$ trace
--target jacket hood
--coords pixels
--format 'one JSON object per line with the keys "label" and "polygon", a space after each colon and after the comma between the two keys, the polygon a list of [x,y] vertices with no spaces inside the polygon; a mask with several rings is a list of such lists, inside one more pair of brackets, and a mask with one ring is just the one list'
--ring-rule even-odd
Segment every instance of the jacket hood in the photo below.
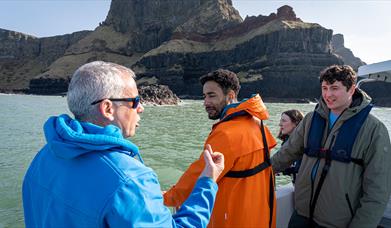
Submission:
{"label": "jacket hood", "polygon": [[228,117],[236,115],[240,115],[244,113],[247,113],[254,117],[255,117],[261,120],[265,120],[269,118],[269,114],[266,107],[263,102],[259,94],[254,94],[251,98],[245,99],[238,103],[235,103],[227,105],[222,112],[220,120],[223,120]]}
{"label": "jacket hood", "polygon": [[46,140],[48,145],[56,156],[66,159],[72,159],[93,151],[97,152],[102,151],[118,151],[126,153],[132,156],[139,155],[139,151],[137,146],[131,142],[123,138],[121,129],[113,125],[109,125],[104,127],[98,126],[88,122],[80,122],[72,118],[65,114],[55,117],[50,117],[44,125],[44,131]]}
{"label": "jacket hood", "polygon": [[[362,90],[358,88],[356,88],[354,93],[352,97],[352,102],[349,108],[344,111],[343,116],[341,116],[341,119],[348,119],[358,113],[372,102],[372,98],[368,95]],[[324,98],[321,98],[319,104],[316,108],[315,111],[317,111],[324,119],[328,116],[330,111],[327,105],[323,99]]]}

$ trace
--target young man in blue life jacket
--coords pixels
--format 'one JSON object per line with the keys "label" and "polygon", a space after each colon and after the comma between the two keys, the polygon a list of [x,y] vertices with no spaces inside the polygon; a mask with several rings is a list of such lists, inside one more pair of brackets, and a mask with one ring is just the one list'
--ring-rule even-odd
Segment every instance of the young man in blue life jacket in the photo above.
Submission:
{"label": "young man in blue life jacket", "polygon": [[370,97],[364,92],[356,87],[356,74],[350,66],[333,66],[326,68],[320,75],[322,98],[313,112],[307,114],[290,136],[288,140],[272,158],[272,166],[277,173],[290,166],[293,161],[303,157],[295,187],[295,211],[290,219],[289,227],[337,227],[368,228],[377,226],[383,214],[389,198],[391,189],[391,149],[390,140],[387,129],[383,123],[370,113],[372,106]]}
{"label": "young man in blue life jacket", "polygon": [[144,165],[137,146],[126,138],[134,135],[140,119],[139,115],[144,109],[140,102],[133,71],[117,64],[98,61],[82,65],[74,74],[70,83],[67,97],[69,110],[75,115],[74,119],[65,114],[49,118],[44,127],[47,143],[33,160],[25,176],[23,184],[23,203],[26,227],[205,227],[209,222],[217,190],[216,180],[224,168],[224,156],[217,152],[213,153],[208,144],[204,153],[205,165],[192,192],[178,212],[172,216],[169,209],[163,205],[163,198],[157,176],[152,170]]}

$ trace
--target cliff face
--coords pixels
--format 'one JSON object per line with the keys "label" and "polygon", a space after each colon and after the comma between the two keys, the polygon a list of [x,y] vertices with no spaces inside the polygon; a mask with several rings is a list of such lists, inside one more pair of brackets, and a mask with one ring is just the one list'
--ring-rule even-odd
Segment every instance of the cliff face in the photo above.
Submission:
{"label": "cliff face", "polygon": [[292,98],[313,98],[319,96],[319,88],[318,77],[320,70],[332,64],[342,64],[344,60],[335,54],[331,47],[332,31],[313,23],[306,23],[298,18],[291,7],[284,6],[268,16],[247,17],[244,22],[230,0],[127,0],[112,0],[110,10],[106,19],[93,32],[80,32],[67,35],[44,38],[37,38],[22,34],[0,29],[0,87],[1,91],[20,90],[40,94],[53,94],[66,92],[69,81],[74,70],[82,64],[96,60],[110,61],[127,66],[136,71],[140,83],[168,85],[177,95],[200,96],[202,91],[198,79],[201,75],[218,68],[226,68],[238,73],[242,84],[241,96],[247,96],[258,91],[265,97]]}
{"label": "cliff face", "polygon": [[39,52],[39,41],[36,37],[30,36],[25,34],[7,30],[0,29],[0,53],[1,59],[12,59],[31,58],[37,56]]}
{"label": "cliff face", "polygon": [[[372,97],[375,105],[382,106],[386,106],[391,107],[391,99],[389,95],[389,91],[391,91],[391,83],[377,82],[371,82],[362,84],[361,88]],[[344,63],[353,67],[357,71],[359,66],[366,65],[360,58],[354,56],[351,50],[344,46],[344,38],[342,34],[334,34],[331,41],[332,52],[336,54]]]}
{"label": "cliff face", "polygon": [[169,41],[143,55],[134,67],[139,77],[156,77],[160,83],[168,85],[176,93],[180,95],[200,95],[201,89],[198,80],[199,76],[217,68],[223,67],[238,73],[242,84],[241,96],[248,96],[255,92],[259,92],[266,97],[293,98],[313,98],[319,95],[319,84],[318,80],[319,72],[327,66],[334,64],[342,64],[341,59],[331,53],[330,42],[332,35],[332,31],[324,28],[317,24],[305,23],[298,19],[290,6],[285,6],[280,8],[276,14],[248,18],[241,24],[235,25],[228,29],[224,29],[217,33],[198,35],[192,35],[176,36],[176,39]]}
{"label": "cliff face", "polygon": [[85,31],[66,35],[43,38],[38,38],[21,33],[2,29],[0,29],[0,91],[4,92],[19,91],[26,91],[29,85],[30,80],[42,72],[54,61],[64,55],[66,49],[71,45],[76,42],[90,32]]}
{"label": "cliff face", "polygon": [[[113,0],[111,6],[109,13],[105,21],[91,33],[87,35],[75,43],[68,47],[63,56],[57,59],[43,72],[35,77],[30,83],[29,92],[36,93],[60,93],[65,92],[62,83],[69,81],[72,74],[75,69],[84,63],[96,60],[101,60],[115,62],[131,68],[147,51],[158,47],[164,42],[171,39],[174,32],[177,31],[187,32],[189,28],[193,28],[195,32],[213,32],[240,23],[242,20],[238,12],[232,6],[232,2],[225,0],[152,0],[148,1],[134,0],[127,1],[117,0]],[[204,23],[189,23],[193,20],[197,21],[196,18],[203,18]],[[214,22],[207,25],[207,21]]]}
{"label": "cliff face", "polygon": [[170,40],[174,31],[181,32],[209,33],[218,31],[231,25],[240,23],[242,20],[237,10],[233,8],[231,3],[224,0],[172,0],[168,1],[164,0],[160,1],[153,0],[149,1],[139,0],[126,1],[118,0],[113,0],[110,9],[109,13],[104,23],[104,25],[113,27],[115,31],[129,35],[128,49],[138,52],[146,52],[157,47],[164,42]]}
{"label": "cliff face", "polygon": [[346,64],[351,66],[356,70],[357,70],[359,66],[365,65],[367,63],[363,62],[360,58],[354,56],[354,55],[351,50],[345,47],[344,44],[344,36],[341,34],[336,34],[332,36],[331,44],[332,52],[339,56],[343,61],[345,65]]}

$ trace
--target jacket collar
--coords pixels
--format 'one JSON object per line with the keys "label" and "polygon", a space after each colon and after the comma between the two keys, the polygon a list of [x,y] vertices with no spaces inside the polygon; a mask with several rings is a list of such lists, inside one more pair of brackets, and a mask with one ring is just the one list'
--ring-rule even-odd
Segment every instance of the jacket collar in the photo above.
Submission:
{"label": "jacket collar", "polygon": [[[345,120],[350,118],[358,113],[372,102],[372,98],[368,95],[362,90],[358,88],[357,87],[352,97],[352,102],[349,108],[348,108],[343,112],[339,118],[339,120]],[[322,97],[319,102],[319,103],[315,109],[315,111],[319,113],[323,118],[328,119],[328,116],[330,111],[327,105],[323,99]]]}
{"label": "jacket collar", "polygon": [[124,152],[132,156],[139,155],[139,150],[137,146],[128,140],[123,138],[121,129],[113,125],[110,125],[103,127],[87,122],[81,122],[72,118],[65,114],[55,117],[50,117],[45,124],[44,127],[45,136],[48,144],[52,149],[56,156],[66,159],[72,159],[85,154],[89,153],[93,151],[97,152],[114,151]]}
{"label": "jacket collar", "polygon": [[269,118],[269,114],[266,107],[261,98],[259,94],[254,94],[253,96],[247,99],[245,99],[240,102],[227,105],[223,110],[220,118],[220,122],[225,120],[226,122],[227,118],[231,118],[234,116],[248,114],[261,120],[265,120]]}

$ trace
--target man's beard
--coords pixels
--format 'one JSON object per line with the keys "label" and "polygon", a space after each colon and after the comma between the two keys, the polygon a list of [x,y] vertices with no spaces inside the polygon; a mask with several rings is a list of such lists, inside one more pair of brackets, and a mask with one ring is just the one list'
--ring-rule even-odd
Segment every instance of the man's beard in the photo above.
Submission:
{"label": "man's beard", "polygon": [[212,120],[216,120],[220,118],[221,112],[220,110],[220,112],[213,115],[209,115],[208,113],[208,118]]}
{"label": "man's beard", "polygon": [[[225,107],[228,103],[224,100],[217,106],[219,107],[214,107],[214,111],[215,110],[217,111],[213,114],[209,114],[208,112],[208,118],[212,120],[216,120],[220,118],[223,111]],[[219,110],[216,108],[221,107]]]}

